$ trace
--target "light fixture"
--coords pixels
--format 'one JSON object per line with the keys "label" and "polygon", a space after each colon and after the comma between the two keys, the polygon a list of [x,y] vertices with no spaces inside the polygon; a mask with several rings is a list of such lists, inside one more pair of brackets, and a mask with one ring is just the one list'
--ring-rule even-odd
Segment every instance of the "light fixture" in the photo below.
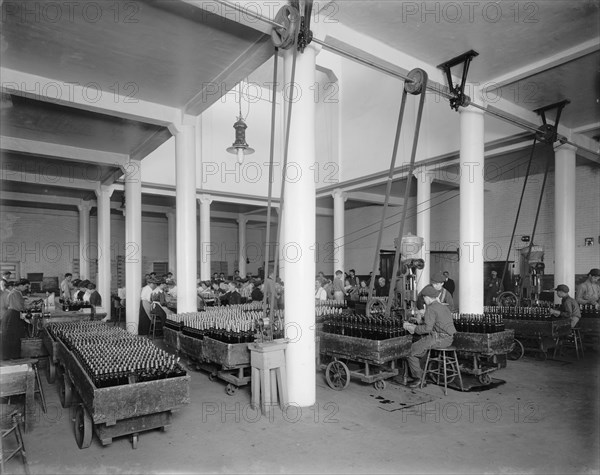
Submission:
{"label": "light fixture", "polygon": [[237,155],[238,163],[242,164],[245,155],[249,155],[255,152],[246,142],[245,137],[245,130],[247,126],[242,115],[241,109],[242,95],[242,84],[240,81],[239,86],[239,116],[233,126],[235,130],[235,141],[232,146],[227,148],[227,152]]}

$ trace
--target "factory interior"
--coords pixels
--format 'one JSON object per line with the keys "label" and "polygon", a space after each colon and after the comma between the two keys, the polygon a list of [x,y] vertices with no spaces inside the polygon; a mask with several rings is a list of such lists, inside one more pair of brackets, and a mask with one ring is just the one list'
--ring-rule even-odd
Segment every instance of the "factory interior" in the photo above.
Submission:
{"label": "factory interior", "polygon": [[600,6],[599,0],[414,2],[349,0],[303,1],[160,0],[49,2],[34,0],[2,0],[0,139],[0,429],[0,473],[29,474],[361,473],[452,474],[600,474],[599,368],[600,312]]}

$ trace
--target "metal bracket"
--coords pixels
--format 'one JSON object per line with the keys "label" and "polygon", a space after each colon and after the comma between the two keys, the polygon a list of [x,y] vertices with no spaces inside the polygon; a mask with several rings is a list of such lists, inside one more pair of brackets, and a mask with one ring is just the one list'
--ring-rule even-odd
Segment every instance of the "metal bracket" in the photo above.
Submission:
{"label": "metal bracket", "polygon": [[[558,127],[562,111],[566,105],[570,104],[570,100],[564,100],[559,102],[533,110],[542,117],[543,126],[541,125],[536,135],[539,141],[549,144],[552,144],[557,141]],[[554,124],[547,124],[546,112],[553,109],[557,110]]]}
{"label": "metal bracket", "polygon": [[302,53],[307,45],[312,41],[313,37],[312,31],[310,29],[310,23],[312,12],[313,0],[293,0],[292,5],[296,7],[300,13],[301,17],[297,43],[298,50]]}
{"label": "metal bracket", "polygon": [[[459,107],[465,107],[469,105],[471,101],[470,97],[464,93],[468,71],[471,60],[480,54],[473,50],[470,50],[458,56],[437,66],[437,68],[442,70],[445,73],[450,93],[455,96],[449,100],[451,108],[457,111]],[[463,69],[461,83],[454,85],[452,81],[451,68],[461,64],[463,64]]]}

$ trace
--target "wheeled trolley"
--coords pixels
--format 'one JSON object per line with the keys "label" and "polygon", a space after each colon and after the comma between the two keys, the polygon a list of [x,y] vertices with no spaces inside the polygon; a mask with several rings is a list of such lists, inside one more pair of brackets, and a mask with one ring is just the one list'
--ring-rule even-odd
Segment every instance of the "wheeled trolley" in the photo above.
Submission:
{"label": "wheeled trolley", "polygon": [[[514,345],[523,347],[523,352],[527,351],[535,353],[536,358],[543,361],[547,359],[548,355],[548,350],[555,347],[559,338],[566,336],[570,333],[571,328],[570,319],[566,318],[561,318],[550,320],[522,320],[504,319],[505,328],[514,330],[516,343]],[[516,349],[509,354],[512,359],[516,359]]]}
{"label": "wheeled trolley", "polygon": [[[196,369],[208,371],[210,380],[220,379],[228,383],[225,389],[228,396],[236,393],[239,387],[247,385],[251,382],[250,352],[247,343],[227,343],[205,336],[200,339],[180,333],[177,335],[178,351],[194,362]],[[169,341],[174,341],[173,335],[169,335]],[[170,330],[165,327],[165,331]]]}
{"label": "wheeled trolley", "polygon": [[189,391],[189,375],[141,382],[132,381],[128,384],[98,388],[83,367],[81,362],[66,346],[60,339],[55,339],[55,358],[60,401],[63,407],[73,407],[75,411],[75,436],[78,447],[84,449],[91,445],[93,434],[97,435],[103,445],[109,445],[115,437],[131,435],[133,449],[137,448],[139,434],[144,431],[160,428],[166,430],[171,424],[172,411],[190,402]]}
{"label": "wheeled trolley", "polygon": [[325,378],[330,388],[336,390],[342,390],[348,387],[351,378],[357,379],[368,384],[373,384],[375,388],[379,390],[384,389],[386,385],[385,380],[398,375],[397,360],[408,356],[412,342],[412,334],[383,340],[373,340],[323,332],[318,332],[320,349],[319,350],[318,367],[325,371]]}
{"label": "wheeled trolley", "polygon": [[455,333],[452,345],[456,348],[459,361],[460,371],[475,376],[481,384],[486,385],[491,383],[491,373],[500,369],[506,366],[507,354],[514,350],[515,341],[514,334],[514,330],[506,330],[501,332],[491,333],[481,333],[459,332]]}

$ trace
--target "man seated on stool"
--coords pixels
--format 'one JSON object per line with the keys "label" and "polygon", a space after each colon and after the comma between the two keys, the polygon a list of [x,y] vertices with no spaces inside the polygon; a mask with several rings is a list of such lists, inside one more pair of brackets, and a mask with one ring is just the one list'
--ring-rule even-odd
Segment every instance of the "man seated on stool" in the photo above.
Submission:
{"label": "man seated on stool", "polygon": [[571,324],[571,328],[574,328],[577,324],[581,316],[579,306],[576,300],[568,295],[569,291],[569,286],[561,284],[554,289],[561,300],[560,309],[551,309],[550,312],[552,315],[570,319]]}
{"label": "man seated on stool", "polygon": [[[415,333],[425,336],[411,345],[410,354],[407,360],[412,375],[415,379],[408,386],[414,388],[419,386],[423,373],[420,362],[420,358],[424,356],[429,349],[445,348],[451,346],[453,340],[453,336],[456,332],[453,322],[452,315],[447,305],[443,305],[438,298],[440,292],[431,285],[428,285],[420,291],[424,298],[426,306],[423,323],[417,325],[408,322],[404,322],[403,327],[412,334]],[[426,387],[426,382],[422,385]]]}

